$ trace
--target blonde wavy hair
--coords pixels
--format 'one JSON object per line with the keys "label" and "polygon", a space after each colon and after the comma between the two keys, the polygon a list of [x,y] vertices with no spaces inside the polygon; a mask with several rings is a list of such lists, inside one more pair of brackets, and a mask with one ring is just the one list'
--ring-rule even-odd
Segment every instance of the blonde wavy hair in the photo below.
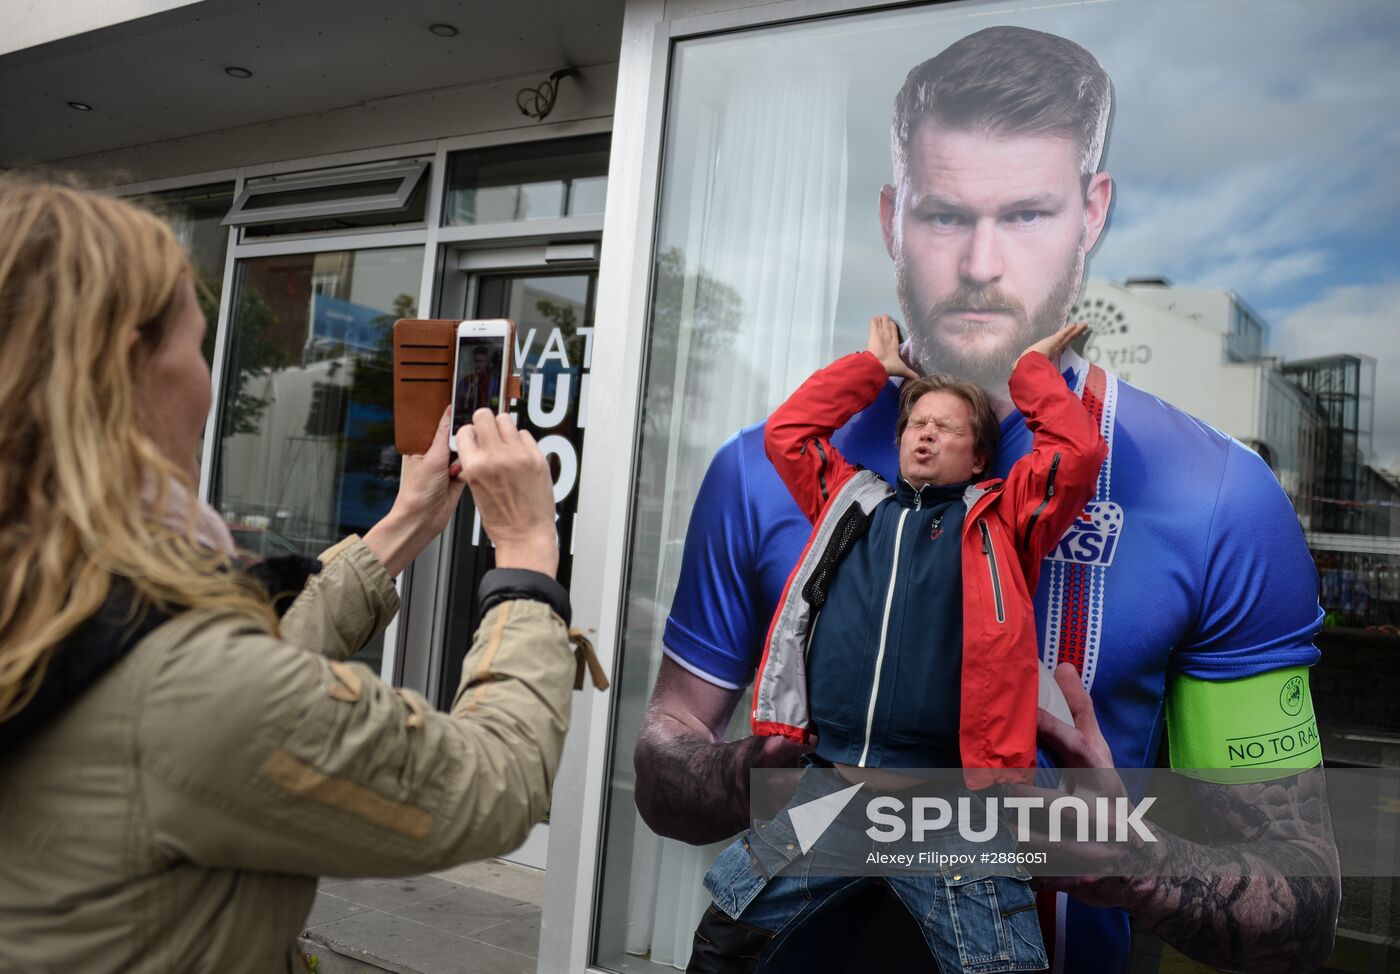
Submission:
{"label": "blonde wavy hair", "polygon": [[141,501],[143,486],[153,477],[159,486],[155,511],[164,509],[168,484],[179,482],[194,496],[188,473],[164,455],[145,431],[134,375],[163,341],[183,284],[192,274],[188,257],[169,225],[132,203],[66,185],[0,176],[0,477],[0,666],[0,721],[20,711],[32,697],[57,646],[105,603],[116,579],[127,579],[136,594],[135,612],[145,606],[231,610],[247,616],[254,626],[275,633],[276,619],[261,588],[227,565],[226,557],[194,542],[193,509],[185,532],[163,524]]}

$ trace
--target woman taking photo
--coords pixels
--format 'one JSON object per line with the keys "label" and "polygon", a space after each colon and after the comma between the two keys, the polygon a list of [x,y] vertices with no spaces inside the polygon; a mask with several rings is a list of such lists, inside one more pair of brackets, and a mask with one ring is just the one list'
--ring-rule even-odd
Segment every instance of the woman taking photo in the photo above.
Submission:
{"label": "woman taking photo", "polygon": [[429,453],[406,461],[400,494],[383,522],[312,559],[242,572],[221,516],[195,498],[196,453],[211,402],[210,376],[200,351],[204,330],[188,260],[168,225],[127,202],[61,186],[0,180],[0,727],[0,969],[7,971],[270,971],[303,969],[294,946],[315,896],[316,877],[412,874],[510,850],[545,813],[567,723],[575,667],[566,630],[568,599],[554,578],[558,557],[547,463],[527,434],[483,410],[459,434],[464,472],[502,568],[482,582],[483,617],[451,716],[345,660],[383,629],[398,606],[392,578],[446,526],[464,485],[449,476],[446,418]]}

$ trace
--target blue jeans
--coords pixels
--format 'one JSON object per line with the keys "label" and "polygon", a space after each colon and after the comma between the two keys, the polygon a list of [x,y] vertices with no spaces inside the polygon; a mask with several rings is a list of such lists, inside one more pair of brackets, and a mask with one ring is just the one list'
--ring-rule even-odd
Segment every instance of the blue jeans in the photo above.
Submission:
{"label": "blue jeans", "polygon": [[[715,908],[731,920],[773,935],[762,951],[760,969],[774,956],[788,937],[823,907],[833,906],[864,883],[887,882],[916,921],[943,974],[990,974],[994,972],[1042,970],[1048,965],[1027,872],[1017,865],[1012,875],[994,875],[974,866],[930,866],[927,870],[882,876],[850,875],[851,855],[859,856],[863,848],[883,852],[896,851],[889,845],[865,837],[862,818],[845,814],[821,838],[825,845],[832,830],[845,830],[836,838],[846,869],[823,868],[823,854],[817,849],[804,857],[786,811],[746,833],[724,850],[704,878]],[[804,779],[789,807],[814,798]],[[968,848],[957,839],[940,844],[945,851]],[[939,851],[939,844],[924,842],[918,851]],[[839,923],[839,913],[827,913],[827,920]]]}

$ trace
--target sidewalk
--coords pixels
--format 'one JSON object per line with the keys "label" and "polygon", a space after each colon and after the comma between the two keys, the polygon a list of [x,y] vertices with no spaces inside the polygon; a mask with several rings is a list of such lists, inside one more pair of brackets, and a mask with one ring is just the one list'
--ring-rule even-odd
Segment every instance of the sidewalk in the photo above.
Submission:
{"label": "sidewalk", "polygon": [[399,879],[323,880],[301,944],[302,950],[315,959],[317,974],[375,974],[382,971],[414,974],[535,974],[545,874],[541,871],[497,860],[486,860],[431,875]]}

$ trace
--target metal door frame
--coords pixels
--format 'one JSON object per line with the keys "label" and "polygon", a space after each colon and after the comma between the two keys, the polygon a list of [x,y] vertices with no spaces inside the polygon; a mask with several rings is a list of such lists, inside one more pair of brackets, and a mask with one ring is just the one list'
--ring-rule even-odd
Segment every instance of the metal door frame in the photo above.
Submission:
{"label": "metal door frame", "polygon": [[[395,684],[416,690],[432,701],[439,694],[446,635],[448,592],[453,555],[455,516],[453,522],[415,564],[415,570],[405,586],[405,617],[400,623],[398,672]],[[433,306],[433,317],[452,318],[475,304],[480,275],[598,273],[597,259],[546,262],[544,243],[519,246],[445,246],[439,256],[440,284]],[[600,236],[595,230],[580,242],[598,245]]]}
{"label": "metal door frame", "polygon": [[[482,276],[567,276],[594,275],[590,295],[596,308],[599,235],[593,232],[592,239],[578,239],[564,246],[545,244],[486,247],[443,247],[441,283],[433,317],[450,318],[466,313],[477,303]],[[406,604],[412,610],[401,631],[400,685],[413,687],[435,702],[444,688],[442,682],[445,669],[451,581],[459,514],[455,516],[436,544],[435,569],[415,572]],[[499,858],[544,870],[549,840],[549,824],[536,824],[520,848]]]}

